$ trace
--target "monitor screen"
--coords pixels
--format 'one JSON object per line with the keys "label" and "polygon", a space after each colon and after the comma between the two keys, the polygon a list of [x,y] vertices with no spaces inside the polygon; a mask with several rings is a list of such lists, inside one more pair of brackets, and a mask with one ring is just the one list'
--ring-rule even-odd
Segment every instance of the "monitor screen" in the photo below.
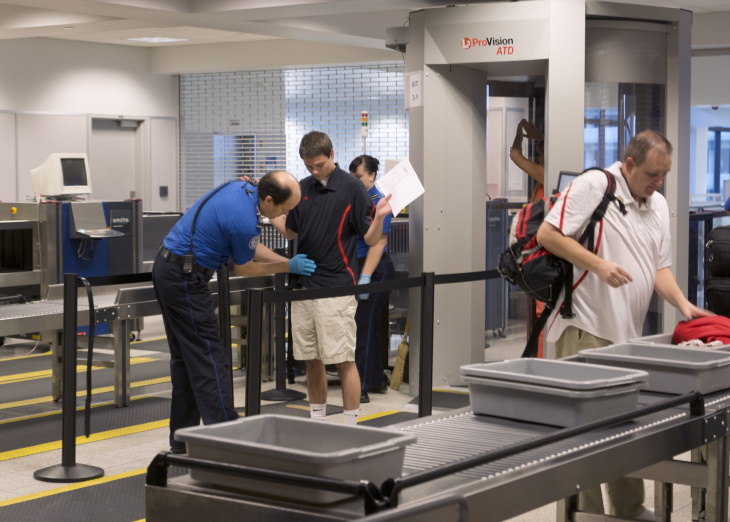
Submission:
{"label": "monitor screen", "polygon": [[71,199],[84,194],[91,194],[91,177],[88,165],[88,159],[86,153],[50,153],[42,164],[31,170],[32,181],[35,194],[46,199]]}
{"label": "monitor screen", "polygon": [[566,189],[572,180],[579,176],[582,173],[565,171],[560,171],[558,179],[557,191],[562,193]]}
{"label": "monitor screen", "polygon": [[61,158],[61,166],[64,186],[83,186],[87,185],[87,177],[85,161],[83,158]]}

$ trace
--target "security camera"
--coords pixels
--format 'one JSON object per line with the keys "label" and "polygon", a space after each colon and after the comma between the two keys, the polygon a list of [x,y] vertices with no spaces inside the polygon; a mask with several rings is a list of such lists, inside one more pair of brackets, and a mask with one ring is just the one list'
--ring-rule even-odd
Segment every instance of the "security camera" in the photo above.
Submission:
{"label": "security camera", "polygon": [[717,111],[719,108],[719,106],[711,106],[711,108],[713,111]]}

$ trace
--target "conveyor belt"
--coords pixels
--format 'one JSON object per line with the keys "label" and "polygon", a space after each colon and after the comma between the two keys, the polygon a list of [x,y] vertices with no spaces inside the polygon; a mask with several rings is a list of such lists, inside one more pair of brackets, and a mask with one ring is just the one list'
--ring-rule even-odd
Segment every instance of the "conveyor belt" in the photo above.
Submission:
{"label": "conveyor belt", "polygon": [[[470,411],[438,420],[423,422],[401,430],[418,436],[418,442],[407,448],[404,464],[404,474],[440,467],[449,463],[522,442],[541,435],[554,432],[558,429],[550,426],[477,415]],[[498,475],[542,464],[559,457],[563,457],[612,440],[638,433],[687,416],[686,411],[673,414],[656,414],[643,418],[641,422],[631,422],[602,431],[600,437],[593,433],[585,434],[547,447],[524,453],[459,473],[464,478],[491,479]]]}
{"label": "conveyor belt", "polygon": [[[727,410],[710,408],[702,415],[691,416],[687,405],[651,414],[618,426],[596,430],[407,488],[400,494],[398,507],[367,516],[367,520],[404,520],[417,514],[412,520],[427,521],[457,520],[459,513],[457,506],[477,514],[480,521],[503,520],[618,477],[668,459],[709,442],[724,447],[717,458],[725,461],[719,464],[727,469]],[[559,428],[473,414],[469,410],[427,417],[393,427],[417,435],[418,441],[406,449],[404,472],[406,478],[426,470],[437,470],[462,459],[556,432]],[[258,520],[350,520],[364,515],[364,501],[358,498],[328,506],[303,506],[276,500],[250,497],[241,493],[223,492],[193,481],[187,476],[170,480],[166,487],[147,486],[147,522],[166,520],[193,520],[200,516],[219,516],[216,520],[229,520],[223,513],[239,513]],[[641,403],[647,405],[667,397],[642,392]],[[730,402],[730,394],[710,398],[718,406]]]}
{"label": "conveyor belt", "polygon": [[[29,303],[13,304],[0,306],[0,336],[8,336],[42,331],[61,330],[63,326],[63,299],[51,298],[40,301],[33,301]],[[111,308],[115,305],[116,289],[107,288],[102,291],[98,290],[94,291],[94,300],[95,310],[103,310]],[[88,325],[88,306],[86,302],[86,297],[79,294],[78,311],[78,325]]]}

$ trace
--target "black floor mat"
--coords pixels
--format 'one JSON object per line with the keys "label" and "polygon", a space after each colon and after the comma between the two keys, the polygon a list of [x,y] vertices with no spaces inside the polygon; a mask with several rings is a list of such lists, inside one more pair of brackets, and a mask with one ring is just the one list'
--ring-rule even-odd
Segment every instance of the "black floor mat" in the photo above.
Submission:
{"label": "black floor mat", "polygon": [[[2,384],[2,403],[8,403],[41,397],[51,396],[52,391],[52,378],[50,374],[42,378]],[[169,362],[167,358],[143,363],[131,365],[130,370],[130,377],[132,382],[166,377],[170,376]],[[94,389],[114,385],[114,368],[103,368],[92,371],[92,385]],[[84,370],[77,373],[77,390],[85,390],[86,380],[85,365]],[[50,358],[41,358],[45,366],[39,370],[50,370]],[[28,366],[26,371],[35,371],[34,367]]]}
{"label": "black floor mat", "polygon": [[[96,433],[169,418],[170,408],[170,399],[157,397],[147,397],[131,401],[129,407],[118,408],[113,405],[106,405],[92,408],[91,419],[91,433]],[[38,418],[24,419],[3,424],[0,428],[2,432],[0,439],[0,453],[60,440],[62,432],[62,418],[60,414],[55,414]],[[83,413],[77,411],[76,420],[76,435],[83,434]]]}
{"label": "black floor mat", "polygon": [[0,520],[19,522],[37,522],[43,519],[59,522],[96,521],[115,522],[132,522],[145,518],[144,490],[145,484],[145,473],[142,474],[86,487],[14,504],[0,508]]}
{"label": "black floor mat", "polygon": [[[261,413],[268,414],[275,414],[288,415],[302,417],[310,417],[309,406],[309,402],[305,400],[297,400],[293,401],[269,404],[262,405],[261,409]],[[342,407],[330,404],[327,404],[327,415],[341,414],[343,411]],[[245,415],[245,407],[236,408],[240,415]]]}

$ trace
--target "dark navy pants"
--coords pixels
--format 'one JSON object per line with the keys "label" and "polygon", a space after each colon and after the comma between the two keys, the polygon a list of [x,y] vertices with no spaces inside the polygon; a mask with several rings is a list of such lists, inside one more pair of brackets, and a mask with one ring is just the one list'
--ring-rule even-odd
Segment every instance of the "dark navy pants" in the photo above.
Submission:
{"label": "dark navy pants", "polygon": [[172,390],[172,399],[170,419],[170,441],[173,442],[175,431],[180,428],[199,425],[201,418],[205,425],[236,419],[238,415],[233,406],[232,388],[230,384],[231,368],[229,362],[228,348],[223,346],[218,320],[214,310],[213,298],[208,286],[210,276],[195,268],[190,274],[183,273],[181,266],[158,255],[153,266],[153,283],[161,309],[169,347]]}
{"label": "dark navy pants", "polygon": [[[388,328],[383,326],[383,322],[388,322],[388,291],[375,294],[370,294],[367,300],[359,300],[355,318],[357,326],[356,357],[356,364],[361,382],[361,390],[365,392],[384,387],[385,383],[384,368],[383,362],[389,349],[389,340],[385,334]],[[378,282],[393,279],[395,274],[394,266],[389,255],[385,251],[372,276],[371,282]],[[364,258],[359,258],[360,269],[362,269]]]}

